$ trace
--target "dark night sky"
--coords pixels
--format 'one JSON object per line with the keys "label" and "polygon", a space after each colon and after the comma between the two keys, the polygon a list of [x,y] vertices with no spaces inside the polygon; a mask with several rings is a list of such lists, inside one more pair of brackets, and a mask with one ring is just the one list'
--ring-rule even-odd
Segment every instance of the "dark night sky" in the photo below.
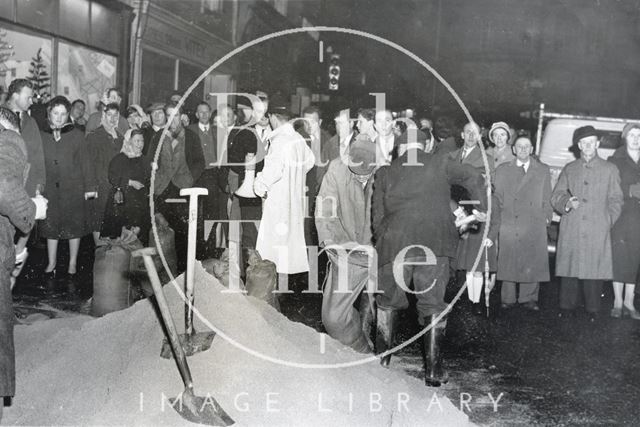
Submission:
{"label": "dark night sky", "polygon": [[[407,48],[428,62],[451,84],[474,114],[482,119],[493,120],[498,118],[513,119],[519,112],[532,109],[540,102],[557,111],[624,117],[637,117],[640,113],[640,104],[636,100],[640,87],[640,1],[592,0],[386,0],[324,0],[320,5],[313,24],[345,27],[367,31],[395,42]],[[430,109],[435,105],[445,110],[456,108],[451,98],[440,84],[434,84],[428,73],[409,58],[375,42],[353,36],[330,35],[325,33],[321,38],[341,53],[344,73],[352,72],[356,69],[366,72],[366,92],[385,91],[391,106],[410,105]]]}

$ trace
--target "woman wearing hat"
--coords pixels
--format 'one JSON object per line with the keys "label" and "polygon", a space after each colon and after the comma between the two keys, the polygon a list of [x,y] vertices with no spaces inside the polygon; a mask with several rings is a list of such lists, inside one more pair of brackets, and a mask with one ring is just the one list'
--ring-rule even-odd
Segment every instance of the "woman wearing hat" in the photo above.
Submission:
{"label": "woman wearing hat", "polygon": [[640,320],[640,313],[634,308],[634,293],[637,283],[640,278],[640,123],[629,123],[623,128],[622,137],[624,145],[618,148],[608,160],[616,165],[620,173],[620,183],[624,198],[624,203],[621,214],[613,227],[611,232],[613,263],[613,275],[614,305],[610,316],[618,318],[625,315],[629,315],[636,320]]}
{"label": "woman wearing hat", "polygon": [[509,143],[511,138],[511,132],[508,125],[504,122],[493,123],[489,131],[489,139],[495,145],[487,150],[487,156],[493,158],[496,169],[500,164],[509,162],[516,158]]}

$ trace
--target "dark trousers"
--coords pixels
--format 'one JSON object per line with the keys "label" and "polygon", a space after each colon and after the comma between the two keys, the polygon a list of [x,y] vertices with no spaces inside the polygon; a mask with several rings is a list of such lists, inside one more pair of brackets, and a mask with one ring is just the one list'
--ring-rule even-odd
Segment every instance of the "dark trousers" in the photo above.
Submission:
{"label": "dark trousers", "polygon": [[[239,201],[241,220],[261,220],[262,216],[262,198],[245,198],[234,196],[238,198]],[[255,249],[256,247],[258,230],[254,223],[242,223],[242,238],[241,244],[243,249]]]}
{"label": "dark trousers", "polygon": [[590,313],[595,313],[599,312],[600,308],[603,280],[581,280],[577,278],[562,277],[560,287],[560,300],[559,305],[562,310],[572,310],[576,308],[578,304],[580,281],[581,283],[585,306],[585,310]]}
{"label": "dark trousers", "polygon": [[[438,315],[447,308],[444,299],[445,292],[449,279],[449,267],[450,261],[448,257],[437,257],[435,265],[406,265],[402,266],[405,288],[412,288],[416,295],[417,301],[418,319],[420,324],[424,324],[427,317],[433,315]],[[380,268],[378,274],[378,289],[384,293],[375,296],[379,308],[391,310],[399,310],[408,308],[408,301],[404,289],[396,281],[393,274],[393,263],[388,263]],[[414,257],[407,257],[404,262],[424,262],[424,258]]]}
{"label": "dark trousers", "polygon": [[[182,271],[186,270],[187,247],[188,231],[188,199],[180,196],[180,189],[171,183],[168,186],[160,195],[156,196],[156,202],[155,210],[163,215],[175,233],[175,242],[177,258],[178,270]],[[182,199],[186,201],[185,203],[166,203],[166,199]]]}
{"label": "dark trousers", "polygon": [[197,259],[206,259],[216,256],[215,244],[216,238],[216,223],[214,222],[210,233],[208,239],[205,239],[205,221],[223,221],[228,219],[227,210],[227,204],[228,196],[222,189],[218,180],[220,175],[218,168],[205,169],[194,186],[208,189],[208,195],[199,197],[198,210],[198,223],[196,253],[197,251]]}

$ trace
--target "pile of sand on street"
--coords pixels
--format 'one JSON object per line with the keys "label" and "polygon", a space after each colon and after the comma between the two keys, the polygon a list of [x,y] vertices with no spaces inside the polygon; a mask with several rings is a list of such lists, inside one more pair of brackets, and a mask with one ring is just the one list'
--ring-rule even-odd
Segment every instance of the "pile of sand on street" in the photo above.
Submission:
{"label": "pile of sand on street", "polygon": [[[184,388],[174,361],[158,357],[164,336],[151,302],[144,299],[128,309],[96,319],[83,315],[37,322],[31,325],[17,325],[15,331],[16,351],[17,391],[11,407],[6,408],[2,422],[11,425],[192,425],[180,417],[164,399],[177,396]],[[214,397],[238,425],[293,426],[349,426],[466,425],[469,419],[434,389],[426,388],[422,382],[401,372],[384,369],[376,361],[334,369],[310,369],[275,363],[245,351],[217,334],[210,350],[188,357],[197,395]],[[222,292],[226,289],[197,263],[196,268],[196,306],[201,315],[224,334],[239,344],[267,357],[297,364],[334,364],[360,360],[364,357],[330,338],[302,324],[292,322],[263,302],[243,295]],[[183,332],[184,304],[174,284],[170,283],[163,288],[179,330]],[[195,326],[198,331],[209,330],[196,314]]]}

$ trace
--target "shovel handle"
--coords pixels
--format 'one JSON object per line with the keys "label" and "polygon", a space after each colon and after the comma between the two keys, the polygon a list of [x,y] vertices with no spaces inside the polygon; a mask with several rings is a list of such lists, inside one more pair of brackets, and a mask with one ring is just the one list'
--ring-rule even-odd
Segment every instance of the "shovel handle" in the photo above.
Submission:
{"label": "shovel handle", "polygon": [[142,257],[149,276],[160,311],[162,320],[168,333],[168,338],[182,378],[186,389],[193,389],[193,384],[192,377],[183,348],[179,340],[179,335],[172,317],[163,292],[161,283],[153,260],[151,256],[157,253],[156,248],[145,248],[132,252],[133,257]]}
{"label": "shovel handle", "polygon": [[190,335],[195,333],[193,326],[194,286],[194,278],[196,254],[197,227],[198,205],[198,196],[204,195],[208,195],[208,189],[197,187],[192,188],[185,188],[180,190],[180,196],[189,196],[188,221],[188,235],[187,258],[187,268],[185,276],[186,284],[186,297],[187,301],[185,315],[185,334]]}

